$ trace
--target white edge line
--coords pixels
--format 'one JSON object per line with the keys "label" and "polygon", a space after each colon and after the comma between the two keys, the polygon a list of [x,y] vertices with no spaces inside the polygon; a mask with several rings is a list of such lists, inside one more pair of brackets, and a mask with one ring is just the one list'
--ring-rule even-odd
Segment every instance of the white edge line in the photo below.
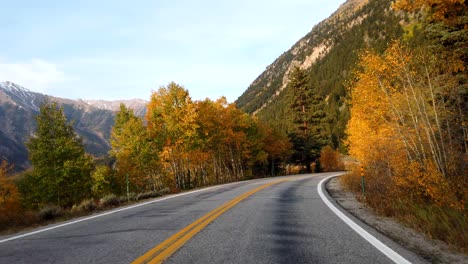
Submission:
{"label": "white edge line", "polygon": [[248,182],[249,181],[243,181],[239,182],[236,182],[220,185],[210,187],[183,193],[179,194],[172,195],[154,200],[126,207],[113,210],[108,212],[102,213],[95,215],[72,221],[50,227],[45,228],[38,230],[15,236],[0,240],[0,244],[10,241],[26,237],[40,233],[78,223],[90,220],[104,216],[139,207],[154,203],[160,202],[166,200],[178,197],[195,193],[209,190],[236,184]]}
{"label": "white edge line", "polygon": [[410,262],[376,238],[366,231],[344,214],[338,209],[327,199],[322,190],[322,184],[332,177],[336,177],[336,175],[333,176],[330,176],[320,181],[317,187],[318,192],[320,196],[326,205],[342,220],[361,236],[380,251],[394,262],[400,264],[410,264]]}

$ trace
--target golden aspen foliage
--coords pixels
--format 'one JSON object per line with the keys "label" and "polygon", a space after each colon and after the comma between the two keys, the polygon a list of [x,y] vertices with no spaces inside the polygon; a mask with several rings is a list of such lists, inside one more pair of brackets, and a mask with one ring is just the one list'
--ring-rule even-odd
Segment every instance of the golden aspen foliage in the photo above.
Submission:
{"label": "golden aspen foliage", "polygon": [[[382,56],[368,51],[362,55],[359,66],[361,70],[356,73],[356,80],[351,90],[351,117],[347,127],[349,150],[350,154],[362,162],[373,172],[386,177],[386,184],[394,187],[393,194],[411,195],[411,197],[443,206],[450,206],[456,208],[463,208],[463,194],[453,179],[460,177],[460,168],[462,162],[457,152],[458,148],[451,143],[455,140],[449,128],[442,124],[449,114],[444,107],[444,102],[434,102],[439,95],[434,86],[438,84],[428,76],[422,73],[430,71],[417,65],[428,66],[395,41]],[[459,164],[450,168],[450,163]]]}

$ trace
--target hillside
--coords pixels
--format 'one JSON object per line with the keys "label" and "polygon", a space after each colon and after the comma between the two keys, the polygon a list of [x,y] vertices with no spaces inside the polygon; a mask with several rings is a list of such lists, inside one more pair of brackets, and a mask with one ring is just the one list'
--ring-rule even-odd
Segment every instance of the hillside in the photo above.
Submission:
{"label": "hillside", "polygon": [[[17,171],[26,169],[29,165],[27,151],[24,143],[35,130],[35,117],[39,111],[39,107],[44,100],[54,101],[63,106],[65,114],[68,120],[72,120],[76,132],[83,140],[86,150],[94,156],[101,156],[106,155],[110,148],[109,140],[111,128],[113,125],[115,113],[121,102],[108,101],[93,101],[73,100],[54,97],[39,93],[33,92],[25,88],[11,82],[4,82],[0,84],[0,123],[3,124],[0,128],[0,159],[6,159],[9,163],[14,164]],[[143,116],[145,112],[145,101],[140,100],[121,101],[127,104],[130,108],[134,108],[137,115]]]}
{"label": "hillside", "polygon": [[357,60],[359,51],[369,47],[382,52],[390,41],[401,36],[403,31],[400,24],[404,20],[390,9],[390,1],[380,0],[349,0],[340,6],[338,10],[327,19],[313,27],[311,31],[275,60],[248,88],[236,101],[237,106],[247,112],[256,115],[285,133],[289,133],[291,121],[289,112],[290,104],[287,86],[289,73],[296,66],[305,70],[321,95],[326,98],[330,124],[334,124],[330,129],[333,143],[336,148],[344,135],[344,130],[348,115],[346,104],[346,93],[344,83],[349,77]]}

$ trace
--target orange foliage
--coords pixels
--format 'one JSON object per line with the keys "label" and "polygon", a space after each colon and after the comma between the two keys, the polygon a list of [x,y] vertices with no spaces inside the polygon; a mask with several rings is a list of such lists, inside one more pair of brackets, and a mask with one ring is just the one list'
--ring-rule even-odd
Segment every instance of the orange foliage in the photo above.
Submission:
{"label": "orange foliage", "polygon": [[423,78],[414,65],[416,60],[408,51],[395,42],[383,56],[368,52],[361,56],[360,66],[362,70],[356,74],[356,80],[351,90],[352,103],[351,116],[347,127],[349,150],[350,154],[363,163],[370,174],[381,175],[379,182],[368,181],[369,186],[373,184],[376,189],[387,190],[389,195],[428,202],[441,206],[463,209],[463,193],[455,195],[455,190],[450,188],[452,176],[456,176],[458,172],[450,167],[451,161],[457,159],[452,154],[453,150],[448,149],[450,131],[446,131],[440,124],[442,117],[448,116],[443,106],[429,103],[436,97],[433,83]]}
{"label": "orange foliage", "polygon": [[2,223],[10,221],[19,214],[20,210],[19,196],[18,189],[12,181],[7,175],[7,170],[8,172],[9,167],[6,161],[2,161],[0,165],[0,223]]}
{"label": "orange foliage", "polygon": [[466,10],[465,0],[398,0],[393,3],[393,7],[397,9],[413,12],[420,10],[427,10],[431,11],[432,15],[432,19],[445,22],[449,22],[450,18],[454,18],[453,13],[458,12],[463,12],[463,10]]}
{"label": "orange foliage", "polygon": [[325,172],[335,171],[339,171],[344,170],[344,165],[339,152],[335,150],[333,150],[330,146],[326,146],[321,150],[320,157],[320,163],[322,167]]}

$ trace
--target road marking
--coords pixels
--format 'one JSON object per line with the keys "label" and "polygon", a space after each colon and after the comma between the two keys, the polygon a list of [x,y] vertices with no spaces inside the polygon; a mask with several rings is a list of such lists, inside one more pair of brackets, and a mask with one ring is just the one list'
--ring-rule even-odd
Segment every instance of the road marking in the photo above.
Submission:
{"label": "road marking", "polygon": [[[7,238],[0,240],[0,244],[10,241],[26,237],[40,233],[52,230],[71,225],[82,222],[91,220],[97,218],[132,209],[154,203],[157,203],[166,200],[195,193],[206,191],[222,187],[248,182],[248,181],[244,181],[240,182],[236,182],[220,185],[210,187],[206,188],[178,194],[172,195],[154,200],[149,201],[126,207],[117,209],[107,212],[87,217],[57,225],[30,232],[23,234]],[[249,180],[250,181],[254,180]]]}
{"label": "road marking", "polygon": [[245,199],[257,192],[276,184],[289,180],[288,178],[262,185],[239,196],[233,199],[205,215],[167,239],[134,261],[133,264],[150,263],[161,263],[175,252],[199,232],[218,217]]}
{"label": "road marking", "polygon": [[317,187],[318,192],[320,196],[326,205],[342,220],[361,236],[380,251],[394,262],[400,264],[412,264],[396,252],[387,246],[375,237],[373,236],[354,222],[344,214],[338,209],[327,199],[322,190],[322,186],[324,182],[331,178],[337,176],[330,176],[320,181]]}

